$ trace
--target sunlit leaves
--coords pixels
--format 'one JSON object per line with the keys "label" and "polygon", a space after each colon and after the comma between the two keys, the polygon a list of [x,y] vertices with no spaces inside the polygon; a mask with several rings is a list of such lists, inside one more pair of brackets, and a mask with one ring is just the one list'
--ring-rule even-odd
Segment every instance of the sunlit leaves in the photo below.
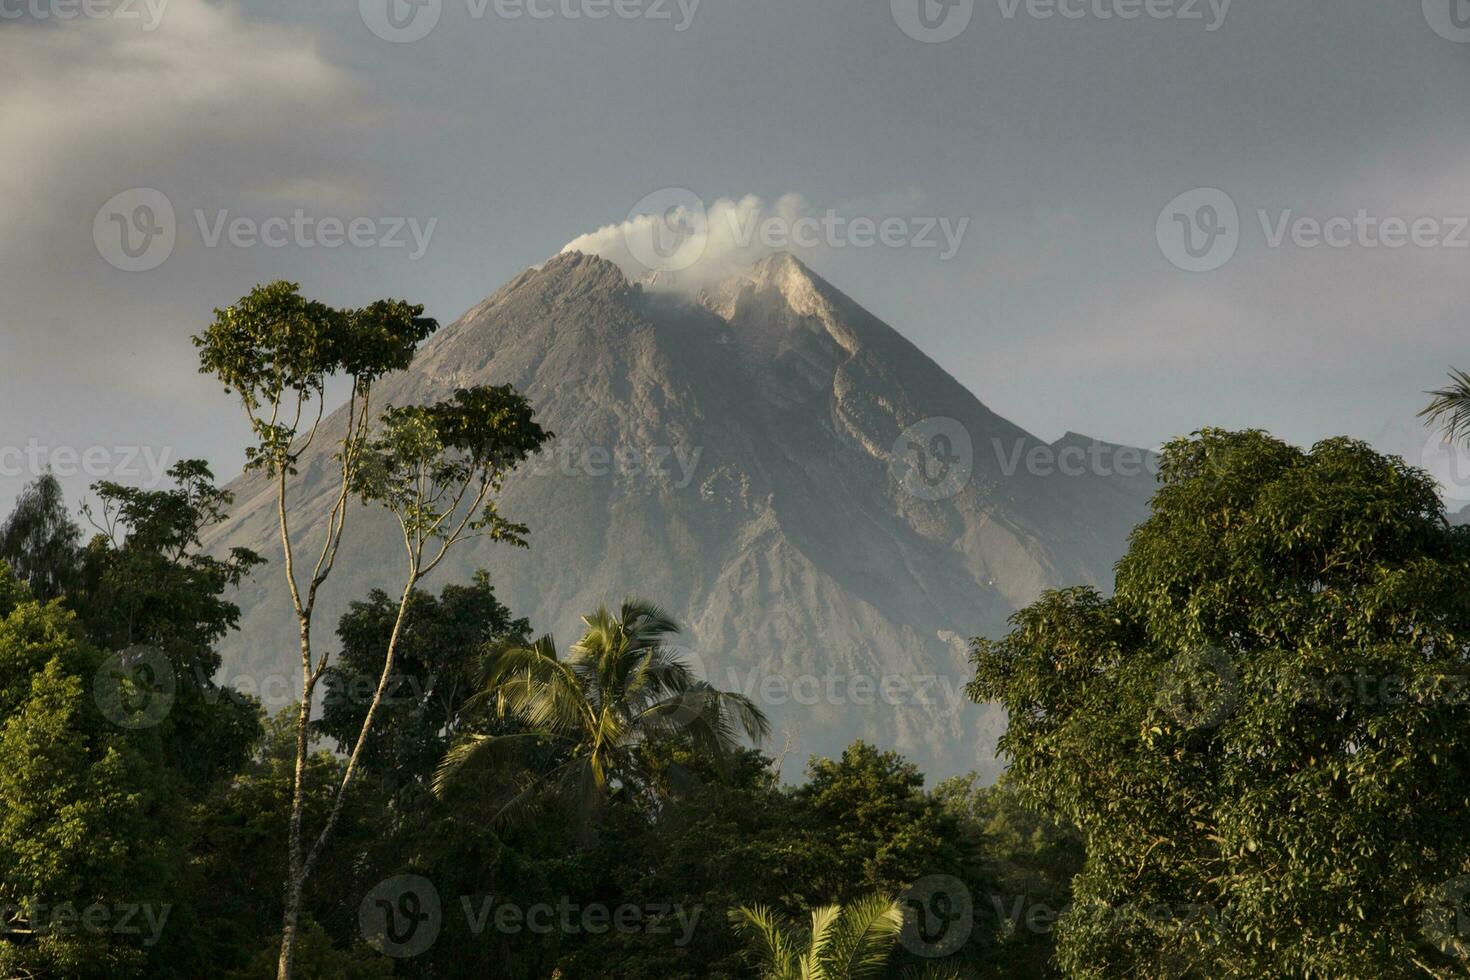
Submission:
{"label": "sunlit leaves", "polygon": [[380,501],[398,517],[409,540],[417,544],[430,540],[448,541],[460,533],[477,534],[523,546],[526,528],[499,515],[494,496],[508,473],[552,437],[536,423],[529,403],[510,386],[484,386],[456,391],[450,399],[426,406],[390,407],[383,414],[376,434],[369,442],[352,487],[365,501]]}
{"label": "sunlit leaves", "polygon": [[1470,532],[1447,528],[1434,484],[1426,474],[1355,441],[1335,438],[1303,452],[1259,432],[1206,431],[1166,447],[1152,517],[1134,532],[1111,599],[1086,589],[1051,593],[1015,617],[1009,637],[976,643],[974,697],[1002,701],[1012,718],[1001,744],[1023,789],[1087,836],[1087,866],[1075,882],[1077,903],[1059,925],[1059,960],[1074,976],[1397,976],[1414,963],[1455,970],[1420,927],[1442,881],[1470,871],[1470,841],[1463,815],[1470,795]]}
{"label": "sunlit leaves", "polygon": [[422,316],[424,307],[395,300],[381,300],[361,309],[338,309],[302,297],[297,283],[279,281],[258,287],[230,307],[216,310],[216,322],[192,340],[200,353],[200,372],[216,375],[228,391],[239,393],[258,443],[246,451],[250,466],[289,467],[293,464],[292,450],[313,399],[320,405],[326,380],[341,375],[354,381],[354,397],[364,396],[373,383],[388,373],[407,368],[419,344],[437,330],[437,322]]}

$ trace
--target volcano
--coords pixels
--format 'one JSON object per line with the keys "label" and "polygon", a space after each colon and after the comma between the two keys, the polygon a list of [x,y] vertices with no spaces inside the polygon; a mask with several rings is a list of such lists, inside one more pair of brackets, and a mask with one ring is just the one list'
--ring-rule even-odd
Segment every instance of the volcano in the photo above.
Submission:
{"label": "volcano", "polygon": [[[529,552],[479,540],[460,547],[424,586],[434,590],[486,568],[506,605],[567,645],[579,635],[580,616],[632,594],[658,602],[685,624],[685,656],[715,685],[750,695],[773,719],[774,751],[793,772],[813,753],[835,754],[856,737],[903,752],[933,778],[971,770],[995,774],[994,741],[1004,727],[998,710],[965,701],[968,637],[1003,633],[1007,616],[1048,588],[1089,583],[1108,591],[1129,530],[1144,517],[1154,484],[1147,454],[1072,434],[1048,444],[997,415],[906,339],[787,253],[773,255],[693,294],[633,281],[610,260],[567,251],[517,276],[426,343],[411,369],[378,385],[375,404],[428,403],[467,385],[512,383],[529,398],[555,443],[506,482],[500,512],[530,526]],[[239,591],[243,622],[224,647],[226,679],[253,684],[271,705],[291,698],[298,672],[294,626],[283,584],[271,486],[255,475],[235,481],[235,514],[209,544],[252,547],[273,561]],[[353,515],[335,575],[323,591],[317,633],[324,641],[347,604],[374,589],[401,590],[402,541],[385,513],[363,509]],[[328,449],[305,456],[292,505],[298,530],[319,536],[336,488]]]}

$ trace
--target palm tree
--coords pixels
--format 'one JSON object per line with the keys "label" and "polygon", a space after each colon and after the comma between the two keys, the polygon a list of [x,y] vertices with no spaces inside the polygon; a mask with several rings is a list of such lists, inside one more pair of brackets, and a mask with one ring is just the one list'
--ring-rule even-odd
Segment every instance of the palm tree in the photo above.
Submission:
{"label": "palm tree", "polygon": [[551,769],[519,789],[495,816],[503,821],[526,812],[533,803],[550,795],[571,802],[585,828],[613,791],[647,791],[653,782],[637,747],[651,736],[670,735],[686,738],[696,755],[720,768],[738,746],[741,733],[757,742],[770,732],[766,716],[745,696],[719,691],[697,678],[668,643],[680,626],[656,605],[629,598],[615,616],[605,606],[583,619],[587,631],[563,660],[549,635],[530,645],[509,645],[491,650],[475,701],[493,706],[497,715],[525,730],[514,734],[470,736],[451,749],[440,763],[434,779],[434,792],[442,794],[470,768],[527,771],[526,763],[538,753],[554,755]]}
{"label": "palm tree", "polygon": [[800,929],[766,906],[742,907],[728,913],[735,930],[751,942],[762,980],[859,980],[880,976],[903,927],[903,913],[898,903],[888,895],[874,894],[846,904],[825,905],[812,911],[810,925]]}
{"label": "palm tree", "polygon": [[1418,415],[1428,420],[1427,424],[1438,424],[1442,426],[1446,440],[1452,443],[1464,439],[1470,439],[1470,373],[1459,370],[1450,370],[1451,383],[1445,387],[1428,392],[1434,400]]}

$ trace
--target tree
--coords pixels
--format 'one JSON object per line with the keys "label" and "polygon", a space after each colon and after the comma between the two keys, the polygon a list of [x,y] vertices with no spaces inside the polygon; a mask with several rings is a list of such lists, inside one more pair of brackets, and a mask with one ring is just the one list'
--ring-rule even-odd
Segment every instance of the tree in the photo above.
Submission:
{"label": "tree", "polygon": [[9,597],[0,613],[0,757],[6,761],[0,768],[0,970],[5,976],[98,978],[143,976],[149,942],[160,937],[112,927],[121,908],[145,909],[158,920],[169,916],[169,896],[181,867],[179,815],[155,730],[122,728],[103,713],[97,687],[115,681],[125,702],[153,694],[132,686],[133,677],[114,674],[108,657],[80,637],[73,615],[58,603],[42,604],[30,598],[5,564],[0,562],[0,594]]}
{"label": "tree", "polygon": [[468,766],[502,767],[523,762],[534,752],[557,751],[559,762],[537,775],[497,811],[497,819],[513,816],[549,794],[567,802],[584,823],[591,823],[610,793],[645,793],[654,782],[638,749],[646,739],[662,734],[686,739],[699,756],[722,765],[737,749],[740,732],[757,741],[769,732],[766,716],[745,696],[717,690],[695,676],[667,642],[680,628],[662,609],[640,600],[628,599],[616,616],[604,607],[584,619],[587,629],[566,660],[561,659],[550,636],[529,646],[509,645],[493,651],[479,695],[495,705],[499,716],[516,720],[526,731],[499,735],[472,735],[447,753],[434,782],[441,794]]}
{"label": "tree", "polygon": [[[394,974],[392,962],[363,943],[342,951],[334,948],[325,929],[313,920],[307,919],[302,922],[295,967],[302,980],[392,980]],[[268,980],[275,972],[279,957],[277,941],[255,955],[247,966],[228,975],[225,980]]]}
{"label": "tree", "polygon": [[[513,619],[509,610],[497,599],[486,572],[479,571],[469,586],[447,585],[438,596],[415,590],[405,614],[392,686],[362,758],[362,771],[383,781],[390,797],[427,790],[433,771],[462,725],[470,722],[462,716],[479,676],[484,647],[507,640],[524,642],[530,626],[525,619]],[[336,741],[340,751],[346,751],[362,728],[372,683],[381,675],[398,610],[398,601],[377,589],[364,601],[354,602],[338,624],[341,653],[323,675],[325,694],[318,730]]]}
{"label": "tree", "polygon": [[983,880],[979,872],[979,835],[967,835],[939,801],[923,792],[924,778],[918,767],[894,752],[884,752],[859,740],[846,748],[839,759],[813,758],[808,767],[808,783],[793,791],[810,838],[810,848],[820,858],[806,887],[826,900],[841,902],[874,892],[899,894],[917,877],[944,873],[977,884]]}
{"label": "tree", "polygon": [[1002,702],[1011,720],[1001,744],[1020,789],[1084,835],[1087,858],[1058,931],[1058,962],[1070,976],[1391,976],[1450,973],[1466,942],[1453,928],[1470,861],[1462,814],[1470,791],[1470,706],[1463,683],[1470,654],[1470,530],[1449,528],[1429,475],[1355,441],[1334,438],[1303,452],[1259,432],[1204,431],[1166,446],[1152,514],[1133,534],[1111,599],[1085,587],[1049,593],[1012,618],[1013,631],[1001,641],[975,640],[972,697]]}
{"label": "tree", "polygon": [[948,778],[934,788],[933,796],[948,814],[960,821],[967,836],[982,840],[986,869],[992,880],[989,901],[978,901],[975,908],[977,928],[994,920],[995,943],[967,951],[966,963],[985,977],[1039,977],[1055,975],[1051,965],[1055,951],[1053,932],[1054,918],[1071,904],[1071,881],[1082,868],[1084,854],[1081,837],[1074,828],[1057,823],[1017,790],[1011,777],[1005,774],[993,785],[982,785],[975,774]]}
{"label": "tree", "polygon": [[39,478],[22,492],[12,513],[0,527],[0,559],[7,563],[36,599],[43,602],[57,598],[65,592],[76,572],[78,545],[82,531],[67,512],[61,487],[55,477],[48,473]]}
{"label": "tree", "polygon": [[[6,760],[0,808],[0,876],[7,927],[0,962],[3,975],[188,977],[209,971],[218,953],[205,912],[214,894],[202,889],[187,847],[195,842],[194,807],[232,781],[261,734],[255,700],[215,685],[219,659],[212,645],[238,621],[238,608],[223,597],[260,559],[240,548],[219,559],[199,552],[202,532],[221,520],[231,497],[214,487],[206,465],[185,460],[170,470],[175,486],[153,492],[102,482],[93,488],[100,502],[93,520],[100,533],[71,557],[61,600],[42,607],[8,571],[0,572],[0,744]],[[150,915],[157,928],[138,929]]]}
{"label": "tree", "polygon": [[730,912],[731,923],[750,941],[762,980],[863,980],[880,977],[903,927],[903,912],[898,903],[888,895],[876,894],[853,900],[845,905],[831,904],[812,910],[808,928],[798,929],[778,913],[765,906],[741,907]]}
{"label": "tree", "polygon": [[[200,921],[208,954],[204,966],[177,974],[190,977],[239,971],[240,980],[263,980],[276,974],[281,940],[279,929],[283,897],[280,886],[286,871],[286,840],[294,786],[296,709],[289,705],[267,719],[250,759],[228,784],[215,786],[206,800],[194,812],[194,843],[191,853],[198,877],[190,904]],[[359,940],[357,907],[362,894],[384,875],[370,858],[383,844],[382,816],[389,803],[370,785],[358,785],[350,797],[303,905],[300,921],[300,945],[294,966],[299,977],[341,978],[344,974],[329,968],[333,963],[343,968],[346,976],[377,976],[372,964],[391,966],[391,962]],[[306,777],[306,832],[318,833],[341,779],[344,760],[314,743]],[[328,936],[341,945],[340,955],[331,951]],[[351,963],[364,968],[360,975],[347,968]]]}
{"label": "tree", "polygon": [[[273,480],[286,579],[300,638],[301,694],[298,710],[296,768],[288,841],[288,860],[278,977],[290,980],[303,889],[336,825],[393,670],[402,625],[414,589],[460,540],[477,534],[523,546],[525,528],[499,516],[494,498],[506,473],[550,438],[535,422],[529,404],[508,386],[461,390],[446,402],[426,407],[390,408],[376,427],[371,405],[374,386],[384,375],[407,368],[419,344],[438,328],[419,306],[388,299],[356,310],[339,310],[303,298],[296,283],[278,282],[257,288],[230,308],[216,311],[216,321],[193,341],[200,351],[201,372],[216,374],[228,392],[236,392],[258,442],[247,450],[247,469],[260,470]],[[314,654],[311,629],[319,591],[334,569],[353,497],[383,504],[398,518],[409,565],[383,667],[323,826],[308,848],[302,838],[312,696],[328,665],[328,656]],[[304,545],[293,532],[287,485],[300,460],[323,431],[323,398],[327,379],[340,375],[350,379],[350,396],[337,421],[327,422],[341,476],[322,533],[309,551],[317,556],[308,579],[298,579],[295,554]]]}
{"label": "tree", "polygon": [[167,471],[174,485],[162,490],[144,490],[105,481],[93,486],[99,507],[82,509],[99,532],[83,551],[68,602],[77,612],[91,642],[108,651],[127,651],[142,647],[158,652],[166,661],[173,684],[172,702],[161,732],[172,765],[198,790],[239,770],[259,732],[255,700],[222,689],[213,680],[222,663],[213,646],[239,623],[239,607],[224,596],[265,560],[247,548],[234,548],[221,558],[202,552],[202,535],[225,520],[234,496],[214,486],[212,472],[203,460],[183,460]]}
{"label": "tree", "polygon": [[[945,798],[925,793],[915,769],[900,757],[857,741],[837,759],[811,759],[805,784],[782,786],[769,758],[749,748],[740,752],[721,771],[673,737],[662,737],[643,742],[644,768],[669,786],[655,808],[609,807],[594,843],[573,881],[594,883],[592,900],[699,911],[698,926],[680,946],[666,935],[618,934],[576,939],[555,963],[568,975],[656,976],[670,980],[732,980],[749,976],[747,944],[727,916],[732,909],[762,905],[782,915],[805,919],[812,908],[857,900],[876,892],[897,895],[901,909],[916,911],[912,932],[889,957],[885,975],[910,980],[929,964],[970,977],[1041,975],[1018,972],[993,940],[992,901],[996,881],[980,852],[987,842],[979,827]],[[921,934],[919,910],[928,914]],[[676,778],[680,769],[699,778]]]}
{"label": "tree", "polygon": [[1470,373],[1454,369],[1450,373],[1450,385],[1431,391],[1432,401],[1419,415],[1430,424],[1438,424],[1443,428],[1446,438],[1451,442],[1470,438]]}

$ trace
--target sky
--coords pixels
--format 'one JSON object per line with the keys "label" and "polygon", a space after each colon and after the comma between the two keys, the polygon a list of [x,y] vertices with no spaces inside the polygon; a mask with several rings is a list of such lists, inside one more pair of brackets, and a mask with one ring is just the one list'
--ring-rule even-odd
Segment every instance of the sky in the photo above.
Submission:
{"label": "sky", "polygon": [[[519,271],[672,195],[760,219],[830,218],[822,235],[793,250],[818,272],[916,343],[994,410],[1047,440],[1072,431],[1149,448],[1205,425],[1264,428],[1297,444],[1347,433],[1435,470],[1450,496],[1470,500],[1470,462],[1448,455],[1414,417],[1451,366],[1470,368],[1470,0],[580,0],[0,0],[0,201],[0,364],[0,510],[48,465],[75,497],[97,478],[149,485],[178,458],[206,457],[222,480],[238,474],[247,433],[238,408],[198,367],[189,338],[256,283],[284,277],[333,305],[408,298],[448,323]],[[861,233],[862,221],[901,219],[885,242]]]}

